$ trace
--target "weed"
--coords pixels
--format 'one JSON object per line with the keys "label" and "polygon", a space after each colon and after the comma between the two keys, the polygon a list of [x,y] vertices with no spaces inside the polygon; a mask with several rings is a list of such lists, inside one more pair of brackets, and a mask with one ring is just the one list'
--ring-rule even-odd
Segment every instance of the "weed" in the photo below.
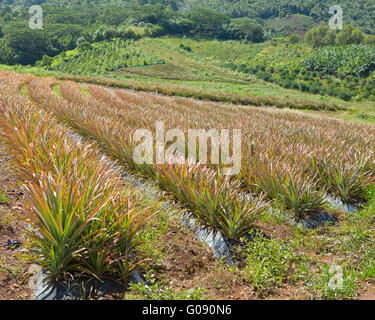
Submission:
{"label": "weed", "polygon": [[359,284],[358,283],[358,279],[357,272],[352,268],[344,266],[339,266],[333,265],[325,264],[322,266],[318,266],[318,273],[315,277],[314,281],[312,285],[312,289],[314,293],[318,298],[329,299],[352,299],[356,296]]}
{"label": "weed", "polygon": [[154,273],[149,273],[145,275],[146,283],[131,283],[129,286],[130,292],[126,294],[125,298],[128,299],[158,300],[202,300],[204,294],[207,290],[203,287],[195,288],[184,291],[177,291],[172,288],[173,283],[169,283],[165,281],[158,281]]}
{"label": "weed", "polygon": [[295,257],[291,250],[281,242],[271,239],[266,239],[258,236],[252,241],[247,243],[242,253],[245,257],[245,266],[243,269],[248,281],[254,286],[259,296],[266,296],[271,293],[288,279],[291,273],[292,263]]}
{"label": "weed", "polygon": [[0,204],[4,204],[9,202],[10,200],[9,196],[7,195],[6,191],[2,190],[0,190]]}

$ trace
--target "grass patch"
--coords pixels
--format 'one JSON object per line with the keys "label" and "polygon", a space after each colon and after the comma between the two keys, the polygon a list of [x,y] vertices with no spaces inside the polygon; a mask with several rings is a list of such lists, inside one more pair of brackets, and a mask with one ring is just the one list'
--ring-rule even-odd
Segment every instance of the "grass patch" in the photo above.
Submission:
{"label": "grass patch", "polygon": [[245,264],[242,270],[246,278],[254,287],[259,296],[264,297],[271,294],[291,277],[292,273],[292,264],[297,260],[296,257],[289,247],[285,246],[282,242],[272,239],[266,239],[260,235],[256,235],[252,241],[245,241],[245,247],[238,250],[241,250],[240,254],[244,257],[244,262]]}
{"label": "grass patch", "polygon": [[206,291],[205,287],[194,288],[188,289],[184,291],[172,289],[173,283],[171,282],[157,280],[155,274],[150,273],[145,275],[145,278],[148,284],[147,285],[142,283],[136,284],[133,283],[129,285],[130,289],[128,293],[126,293],[125,298],[127,300],[202,300]]}
{"label": "grass patch", "polygon": [[4,204],[9,203],[10,199],[10,197],[8,196],[6,191],[0,189],[0,204]]}
{"label": "grass patch", "polygon": [[59,84],[57,84],[52,87],[52,91],[59,97],[61,97],[61,93],[60,91]]}
{"label": "grass patch", "polygon": [[23,96],[26,97],[28,96],[28,91],[27,84],[25,84],[21,86],[21,90],[20,90]]}

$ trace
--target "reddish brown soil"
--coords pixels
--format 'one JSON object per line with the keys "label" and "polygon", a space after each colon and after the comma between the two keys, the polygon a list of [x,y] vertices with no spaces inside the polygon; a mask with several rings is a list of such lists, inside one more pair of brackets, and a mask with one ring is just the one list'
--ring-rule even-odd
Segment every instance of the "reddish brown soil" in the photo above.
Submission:
{"label": "reddish brown soil", "polygon": [[219,266],[216,258],[215,258],[211,249],[204,245],[195,236],[192,232],[177,226],[173,226],[172,231],[167,234],[164,240],[167,245],[167,253],[166,257],[163,261],[163,266],[168,276],[168,281],[173,280],[176,290],[185,290],[191,288],[195,288],[204,287],[207,291],[204,296],[210,299],[250,299],[254,298],[254,294],[253,289],[242,282],[224,266]]}
{"label": "reddish brown soil", "polygon": [[[4,149],[0,147],[0,190],[6,191],[9,201],[4,204],[0,204],[0,300],[8,300],[31,299],[32,290],[28,286],[28,281],[25,277],[28,269],[28,264],[20,261],[20,258],[16,256],[21,253],[25,240],[21,235],[25,232],[22,228],[24,223],[16,217],[20,210],[16,208],[22,200],[22,195],[21,191],[17,185],[17,181],[15,176],[11,170],[11,164],[8,157],[4,154]],[[4,246],[4,242],[9,240],[22,242],[21,246],[17,248],[11,248]]]}
{"label": "reddish brown soil", "polygon": [[361,293],[358,298],[360,300],[375,300],[375,285],[373,284],[369,285],[367,285]]}

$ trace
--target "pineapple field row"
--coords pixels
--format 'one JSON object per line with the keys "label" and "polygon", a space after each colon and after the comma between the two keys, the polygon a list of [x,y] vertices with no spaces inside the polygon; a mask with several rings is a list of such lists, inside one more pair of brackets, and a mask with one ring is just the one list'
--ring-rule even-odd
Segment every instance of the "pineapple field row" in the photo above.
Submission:
{"label": "pineapple field row", "polygon": [[[271,225],[304,233],[315,232],[301,227],[307,221],[313,221],[324,215],[331,217],[328,222],[332,229],[361,214],[346,212],[349,206],[358,211],[368,206],[374,193],[375,169],[375,126],[368,124],[362,124],[290,110],[233,105],[110,88],[91,84],[83,85],[75,82],[2,72],[0,92],[1,102],[1,136],[13,161],[16,174],[22,182],[26,197],[23,218],[33,227],[27,231],[30,238],[28,258],[42,266],[53,280],[80,275],[102,280],[109,277],[125,285],[140,262],[134,257],[141,244],[140,236],[160,213],[158,205],[140,205],[131,194],[124,195],[121,178],[126,172],[151,183],[161,191],[163,200],[172,200],[181,210],[181,219],[192,219],[197,226],[208,232],[220,233],[230,246],[231,254],[243,282],[248,280],[260,296],[266,295],[282,284],[303,282],[308,273],[305,269],[316,265],[300,252],[296,256],[291,247],[283,248],[282,241],[254,236],[257,231],[267,231]],[[165,131],[178,129],[188,137],[190,130],[239,130],[241,134],[230,146],[240,143],[240,164],[237,174],[225,175],[230,163],[158,163],[154,157],[150,163],[140,163],[135,160],[134,151],[140,143],[134,138],[139,129],[154,132],[157,122],[163,122]],[[350,266],[345,267],[347,285],[343,292],[322,291],[324,297],[340,294],[352,296],[356,281],[365,281],[374,276],[367,265],[360,267],[362,274],[354,277]],[[212,161],[216,146],[211,142],[207,147],[208,158]],[[268,250],[268,262],[263,261],[255,250]],[[267,268],[267,262],[270,266],[263,275],[257,268]],[[151,154],[158,156],[157,145]]]}

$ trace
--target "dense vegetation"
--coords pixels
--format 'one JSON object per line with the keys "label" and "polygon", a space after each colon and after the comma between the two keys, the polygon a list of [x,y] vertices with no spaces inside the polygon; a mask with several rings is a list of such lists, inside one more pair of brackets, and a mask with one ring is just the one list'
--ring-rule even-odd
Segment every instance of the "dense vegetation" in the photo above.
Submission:
{"label": "dense vegetation", "polygon": [[[208,0],[158,0],[157,2],[148,0],[70,0],[42,0],[38,1],[28,0],[6,0],[2,2],[3,6],[7,6],[17,7],[43,3],[57,7],[71,7],[84,6],[99,7],[103,8],[109,5],[130,8],[138,5],[159,3],[174,10],[186,11],[192,8],[206,8],[211,10],[223,12],[232,18],[237,18],[248,17],[254,19],[267,19],[287,16],[290,14],[301,14],[312,18],[320,22],[327,21],[330,16],[328,10],[332,4],[322,0],[313,1],[309,0],[296,0],[292,2],[287,0],[242,0],[230,1]],[[375,32],[374,12],[375,8],[372,0],[351,1],[349,0],[340,0],[337,4],[343,7],[345,18],[345,23],[349,23],[360,27],[366,32]]]}
{"label": "dense vegetation", "polygon": [[324,73],[336,75],[343,77],[350,75],[365,77],[369,76],[370,72],[375,70],[375,46],[353,45],[352,46],[338,47],[328,47],[320,49],[302,63],[310,70],[315,70],[324,72]]}
{"label": "dense vegetation", "polygon": [[[286,16],[289,14],[302,14],[313,18],[319,22],[326,24],[330,17],[329,10],[333,3],[321,0],[259,0],[255,1],[249,0],[223,1],[215,0],[184,0],[185,6],[202,6],[212,9],[221,11],[226,13],[232,17],[240,17],[247,16],[251,18],[257,18],[266,19]],[[349,0],[341,0],[334,3],[335,4],[342,6],[346,24],[352,24],[362,28],[366,32],[371,33],[375,33],[375,23],[373,18],[375,14],[375,6],[372,0],[351,1]]]}
{"label": "dense vegetation", "polygon": [[344,25],[342,30],[335,30],[331,29],[327,26],[320,26],[313,28],[307,32],[305,38],[306,42],[315,48],[326,46],[340,45],[363,44],[375,44],[375,36],[363,34],[360,28],[356,28],[351,25]]}
{"label": "dense vegetation", "polygon": [[[78,43],[87,42],[91,43],[115,38],[130,39],[138,39],[144,37],[158,37],[164,35],[190,35],[225,39],[244,40],[252,42],[262,42],[276,35],[290,35],[297,32],[299,38],[317,22],[329,21],[328,6],[323,1],[315,2],[301,0],[290,5],[287,1],[203,1],[186,0],[182,1],[169,0],[149,1],[126,0],[90,1],[66,1],[58,0],[36,1],[3,1],[0,7],[0,63],[11,64],[33,64],[45,55],[54,56],[62,52],[74,49]],[[374,43],[374,37],[364,36],[359,29],[350,30],[350,35],[344,30],[337,38],[333,31],[322,27],[308,33],[307,41],[314,46],[331,45],[336,41],[340,44],[348,44],[361,42]],[[373,32],[372,19],[368,21],[365,17],[375,9],[365,0],[361,7],[347,1],[342,1],[346,18],[345,22],[361,27],[364,32]],[[29,14],[28,9],[31,4],[42,4],[44,11],[44,31],[35,31],[28,29]],[[294,35],[294,41],[300,40]],[[353,19],[348,19],[349,12]],[[361,19],[353,18],[361,15]],[[311,18],[316,20],[312,23]]]}
{"label": "dense vegetation", "polygon": [[[111,39],[117,37],[124,39],[137,39],[148,36],[155,37],[167,34],[192,34],[210,37],[216,37],[224,39],[244,39],[255,42],[264,42],[264,28],[257,23],[247,18],[232,20],[225,14],[205,9],[198,9],[185,13],[162,3],[154,4],[138,5],[130,8],[108,7],[81,5],[80,9],[74,8],[45,6],[43,13],[43,30],[32,30],[28,28],[29,15],[27,6],[21,7],[18,11],[7,6],[0,10],[0,63],[13,64],[33,64],[45,55],[52,56],[64,51],[74,49],[80,42],[96,42]],[[29,1],[28,4],[35,3]]]}

